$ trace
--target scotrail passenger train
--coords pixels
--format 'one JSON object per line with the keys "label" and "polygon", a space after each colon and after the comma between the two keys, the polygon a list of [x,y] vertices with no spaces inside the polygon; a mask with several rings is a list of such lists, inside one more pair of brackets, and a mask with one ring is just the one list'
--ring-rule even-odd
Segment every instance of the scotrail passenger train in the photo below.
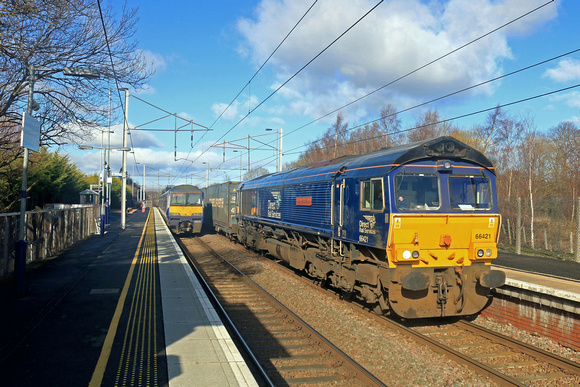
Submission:
{"label": "scotrail passenger train", "polygon": [[[227,218],[229,231],[241,242],[258,250],[262,250],[332,287],[359,299],[381,313],[393,313],[404,318],[473,315],[482,310],[491,298],[491,289],[505,284],[505,273],[491,269],[491,263],[497,256],[497,244],[501,219],[498,213],[494,167],[482,153],[451,137],[441,138],[385,149],[359,156],[348,156],[263,176],[241,183],[236,191],[237,208],[235,215]],[[230,189],[216,189],[207,193],[213,207],[232,202]]]}
{"label": "scotrail passenger train", "polygon": [[177,234],[181,232],[186,232],[199,233],[202,227],[204,202],[203,201],[203,192],[197,187],[190,185],[178,185],[170,189],[161,195],[158,200],[158,205],[165,220],[171,230]]}

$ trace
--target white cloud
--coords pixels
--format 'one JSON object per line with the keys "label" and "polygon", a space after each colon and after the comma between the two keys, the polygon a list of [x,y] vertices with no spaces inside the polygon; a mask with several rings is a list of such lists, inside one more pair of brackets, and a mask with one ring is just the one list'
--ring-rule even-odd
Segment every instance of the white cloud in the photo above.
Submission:
{"label": "white cloud", "polygon": [[565,93],[560,95],[556,95],[552,97],[552,100],[557,101],[564,101],[569,107],[574,108],[580,108],[580,92],[578,91],[571,91],[573,92]]}
{"label": "white cloud", "polygon": [[252,109],[253,109],[258,105],[259,101],[257,97],[252,95],[249,99],[241,100],[239,99],[233,102],[231,105],[227,103],[214,103],[211,108],[216,118],[221,115],[221,119],[228,121],[232,121],[241,119],[245,115]]}
{"label": "white cloud", "polygon": [[221,116],[224,120],[233,121],[238,115],[238,102],[236,101],[228,107],[228,103],[214,103],[211,108],[213,113],[217,116]]}
{"label": "white cloud", "polygon": [[542,75],[555,81],[560,82],[575,81],[580,80],[580,61],[572,59],[564,59],[559,61],[556,68],[549,69]]}
{"label": "white cloud", "polygon": [[167,65],[165,58],[161,55],[148,50],[137,50],[138,55],[142,56],[144,58],[148,71],[152,71],[155,74],[159,74],[165,72]]}
{"label": "white cloud", "polygon": [[155,95],[156,93],[156,89],[149,84],[144,84],[141,88],[137,89],[135,89],[134,93],[137,95]]}
{"label": "white cloud", "polygon": [[[291,101],[285,103],[286,110],[314,115],[323,114],[399,78],[425,65],[538,6],[541,2],[522,2],[518,0],[494,1],[451,0],[444,1],[394,0],[381,5],[318,58],[279,92],[279,96]],[[401,108],[401,101],[412,101],[440,95],[492,78],[502,73],[502,61],[513,58],[507,39],[512,36],[532,33],[542,24],[556,16],[556,7],[547,7],[523,18],[506,28],[498,31],[394,83],[372,97],[365,99],[365,104],[375,108],[390,102]],[[322,50],[377,3],[369,0],[337,1],[318,2],[311,11],[270,60],[269,65],[280,85]],[[284,1],[263,0],[256,9],[255,19],[239,19],[237,28],[245,40],[240,50],[257,65],[261,65],[313,2],[306,0]],[[472,92],[490,94],[494,91],[490,85]],[[360,115],[364,110],[357,106]]]}
{"label": "white cloud", "polygon": [[[116,124],[111,126],[111,133],[107,133],[107,127],[100,127],[96,130],[92,130],[92,138],[88,138],[84,139],[79,137],[75,143],[77,145],[93,147],[95,151],[109,146],[112,148],[119,148],[123,146],[123,124]],[[140,130],[131,130],[127,138],[127,143],[133,150],[141,148],[141,149],[148,148],[154,149],[163,148],[164,144],[151,132]],[[113,149],[111,155],[117,153],[120,155],[122,153]],[[134,127],[133,123],[129,123],[130,128]]]}

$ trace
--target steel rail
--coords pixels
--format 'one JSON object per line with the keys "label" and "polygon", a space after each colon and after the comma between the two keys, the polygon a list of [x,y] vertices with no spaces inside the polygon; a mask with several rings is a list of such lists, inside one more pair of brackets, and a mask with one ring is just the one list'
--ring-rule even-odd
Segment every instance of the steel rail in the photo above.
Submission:
{"label": "steel rail", "polygon": [[570,372],[580,375],[580,364],[544,350],[532,346],[528,344],[477,325],[475,324],[464,321],[458,321],[456,324],[462,328],[473,333],[490,339],[494,341],[499,341],[500,343],[516,349],[530,356]]}
{"label": "steel rail", "polygon": [[378,379],[367,370],[328,340],[293,312],[275,298],[246,275],[220,254],[214,250],[198,237],[194,240],[201,245],[232,268],[244,281],[256,291],[263,295],[268,301],[288,315],[297,323],[302,326],[315,336],[318,343],[324,347],[330,353],[334,354],[343,360],[342,365],[358,376],[356,377],[368,386],[385,386],[385,384]]}
{"label": "steel rail", "polygon": [[[527,385],[499,371],[453,349],[448,346],[426,336],[388,317],[376,315],[362,305],[355,303],[348,303],[352,306],[367,311],[369,316],[387,325],[392,329],[402,334],[412,338],[414,340],[427,346],[436,352],[447,356],[458,363],[463,364],[478,374],[485,376],[500,385],[526,386]],[[525,354],[535,358],[540,359],[552,365],[575,374],[580,374],[580,364],[574,362],[569,360],[498,333],[482,327],[460,320],[458,324],[466,330],[477,335],[482,336],[518,350]],[[310,278],[301,276],[304,282],[313,288],[324,291],[340,298],[340,294],[329,288],[324,288]],[[279,265],[295,277],[295,272],[283,264]]]}
{"label": "steel rail", "polygon": [[203,288],[210,301],[222,319],[226,323],[228,331],[235,336],[235,340],[243,347],[244,352],[251,362],[254,369],[258,372],[259,376],[267,386],[274,387],[275,385],[269,377],[257,358],[251,350],[248,344],[244,339],[242,335],[238,330],[235,325],[226,312],[199,269],[196,264],[191,254],[181,240],[181,238],[175,237],[175,239],[193,271]]}

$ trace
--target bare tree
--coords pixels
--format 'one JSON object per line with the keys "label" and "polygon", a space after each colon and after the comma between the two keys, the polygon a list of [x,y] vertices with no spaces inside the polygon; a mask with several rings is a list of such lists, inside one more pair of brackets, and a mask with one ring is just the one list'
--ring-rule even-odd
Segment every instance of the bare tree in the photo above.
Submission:
{"label": "bare tree", "polygon": [[486,122],[482,125],[476,125],[473,130],[475,138],[480,145],[478,149],[485,153],[489,151],[497,141],[499,130],[501,123],[502,119],[505,119],[505,115],[503,111],[499,106],[489,113],[486,118]]}
{"label": "bare tree", "polygon": [[343,114],[339,112],[337,115],[335,123],[326,132],[330,134],[324,137],[332,141],[329,137],[333,137],[334,143],[334,150],[332,156],[333,159],[339,156],[338,151],[339,146],[343,146],[347,141],[348,124],[345,120]]}
{"label": "bare tree", "polygon": [[349,145],[350,154],[362,154],[371,152],[379,149],[385,146],[384,140],[380,126],[376,122],[371,125],[365,125],[364,127],[360,127],[354,131],[350,133],[349,139],[350,147]]}
{"label": "bare tree", "polygon": [[530,204],[530,244],[533,249],[535,246],[535,239],[534,235],[535,221],[534,201],[548,195],[549,191],[547,184],[549,173],[548,165],[551,152],[548,139],[538,132],[533,117],[529,114],[521,119],[521,126],[523,138],[520,148],[520,169],[527,172],[520,175],[526,179],[521,186],[526,186]]}
{"label": "bare tree", "polygon": [[[8,0],[0,4],[0,137],[10,143],[11,135],[19,124],[22,111],[26,110],[31,68],[35,69],[34,99],[41,108],[34,116],[41,122],[42,133],[41,144],[60,144],[88,134],[87,127],[104,119],[109,87],[141,87],[152,73],[140,51],[136,50],[137,42],[133,40],[137,20],[137,10],[124,7],[116,19],[111,8],[103,8],[101,17],[99,1],[93,0],[46,0],[42,1]],[[65,67],[92,68],[100,73],[100,79],[90,79],[63,76],[61,70]],[[14,154],[2,152],[0,166],[5,165]],[[11,145],[4,143],[1,150]],[[107,39],[102,24],[106,27]]]}
{"label": "bare tree", "polygon": [[[580,180],[580,129],[579,125],[571,121],[564,121],[550,130],[550,139],[552,143],[552,162],[550,174],[552,177],[552,186],[557,190],[560,197],[568,197],[573,198],[578,196]],[[574,220],[575,213],[577,210],[573,204],[570,221]]]}
{"label": "bare tree", "polygon": [[265,175],[270,173],[266,168],[262,167],[258,167],[254,168],[251,168],[248,172],[244,174],[243,179],[244,181],[252,179],[260,176]]}
{"label": "bare tree", "polygon": [[501,193],[501,196],[511,200],[514,177],[516,157],[514,157],[516,150],[520,143],[522,135],[522,124],[503,112],[498,122],[496,122],[497,128],[497,147],[495,150],[495,156],[491,156],[496,165],[496,169],[498,173],[498,193]]}
{"label": "bare tree", "polygon": [[382,130],[384,137],[384,146],[391,147],[399,143],[400,139],[401,120],[397,117],[397,109],[393,105],[389,104],[382,108],[380,112],[381,116],[380,120],[377,122]]}
{"label": "bare tree", "polygon": [[440,115],[437,110],[430,109],[423,113],[422,113],[415,123],[415,129],[407,133],[407,140],[410,142],[414,142],[438,137],[449,134],[452,129],[451,123],[443,122],[444,120]]}

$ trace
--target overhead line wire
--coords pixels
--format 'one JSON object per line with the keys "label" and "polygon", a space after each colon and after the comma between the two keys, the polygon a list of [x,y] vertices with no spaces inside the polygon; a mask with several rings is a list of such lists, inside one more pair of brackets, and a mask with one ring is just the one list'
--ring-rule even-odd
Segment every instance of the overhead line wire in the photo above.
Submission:
{"label": "overhead line wire", "polygon": [[448,56],[474,43],[523,18],[555,1],[551,0],[522,15],[492,30],[477,38],[470,41],[447,53],[415,69],[376,89],[371,92],[352,101],[318,118],[310,122],[287,133],[286,135],[289,135],[310,125],[326,117],[339,111],[344,108],[356,103],[369,96],[374,94],[383,89],[411,75]]}
{"label": "overhead line wire", "polygon": [[[346,30],[342,33],[321,51],[316,55],[301,68],[293,75],[287,80],[283,83],[267,97],[237,122],[234,126],[224,133],[221,137],[216,140],[212,146],[217,144],[217,143],[234,129],[242,122],[252,113],[262,105],[281,89],[301,72],[315,60],[319,57],[340,39],[360,22],[380,5],[384,0],[382,0],[368,11]],[[201,156],[207,152],[207,150],[201,153],[192,163],[198,160]]]}
{"label": "overhead line wire", "polygon": [[[193,120],[189,120],[185,118],[176,115],[176,113],[172,113],[143,99],[133,95],[130,96],[150,106],[162,111],[167,114],[171,116],[174,116],[182,120],[193,124],[202,128],[207,129],[209,130],[210,128],[195,122]],[[143,128],[138,128],[138,126],[133,130],[141,130],[146,131],[149,129]],[[149,122],[150,123],[154,121]]]}
{"label": "overhead line wire", "polygon": [[[269,56],[262,64],[242,89],[238,93],[210,126],[211,129],[219,120],[223,115],[231,106],[246,88],[250,85],[252,81],[269,61],[287,39],[312,9],[318,0],[315,0],[308,9],[302,16],[295,24]],[[194,146],[198,144],[205,136],[208,132],[204,132],[197,140],[194,145]],[[182,164],[178,172],[178,176],[180,174],[185,163]],[[200,156],[206,152],[202,152],[192,163],[198,160]],[[191,154],[190,150],[186,158]],[[216,142],[220,140],[220,139],[224,137],[220,137]],[[248,113],[250,115],[250,108]]]}
{"label": "overhead line wire", "polygon": [[[580,84],[576,84],[571,86],[533,96],[488,108],[464,114],[447,119],[440,120],[435,122],[431,122],[427,124],[401,130],[391,134],[398,134],[423,128],[429,126],[436,125],[453,121],[475,115],[491,111],[498,108],[502,108],[525,102],[547,96],[580,87]],[[361,140],[352,141],[341,145],[342,146],[380,138],[386,136],[384,135],[377,136]],[[289,150],[286,154],[290,154],[290,152],[305,146],[306,145],[302,145]],[[300,152],[293,152],[292,154],[299,153]],[[322,148],[327,149],[328,147]]]}
{"label": "overhead line wire", "polygon": [[[120,101],[122,107],[124,107],[123,99],[120,94],[120,87],[117,77],[109,41],[105,23],[101,5],[101,0],[97,0],[97,3],[101,22],[103,29],[106,44],[111,64],[112,74],[113,72],[113,78],[117,87],[116,88],[117,94]],[[125,120],[126,122],[127,118],[125,116],[125,109],[122,109]]]}
{"label": "overhead line wire", "polygon": [[314,6],[318,0],[315,0],[309,8],[293,27],[264,62],[240,91],[233,99],[212,124],[210,127],[213,127],[217,122],[229,108],[233,103],[252,81],[277,51],[286,40],[302,21]]}
{"label": "overhead line wire", "polygon": [[[378,118],[352,127],[347,130],[350,131],[381,120],[382,119],[394,116],[417,108],[452,96],[484,85],[516,74],[533,68],[575,53],[580,51],[580,49],[576,49],[560,55],[559,55],[513,71],[502,75],[456,91],[407,108],[382,116]],[[310,142],[309,144],[313,144],[322,140],[323,139],[318,139]]]}
{"label": "overhead line wire", "polygon": [[[553,2],[553,0],[551,0],[504,24],[471,41],[466,43],[459,47],[396,79],[378,88],[373,91],[342,106],[308,123],[288,132],[286,135],[287,136],[339,111],[344,108],[356,103],[365,98],[403,79],[436,62],[497,31],[521,19]],[[382,116],[377,119],[349,129],[352,130],[363,125],[375,122],[383,118],[386,118],[396,114],[402,113],[413,109],[462,92],[482,85],[517,73],[576,52],[580,50],[577,49],[572,51],[521,69],[472,86],[420,104],[386,116]],[[310,142],[310,144],[320,141],[320,139]],[[307,145],[303,145],[294,149],[298,149]]]}
{"label": "overhead line wire", "polygon": [[[304,125],[289,132],[287,135],[291,134],[324,118],[369,96],[411,75],[436,62],[462,49],[519,20],[540,9],[553,2],[553,0],[551,0],[508,22],[490,31],[431,61],[408,73],[359,98],[356,99],[343,106],[328,113]],[[378,6],[383,1],[381,1],[352,26],[304,66],[296,73],[247,114],[215,142],[214,145],[237,126],[254,111],[264,103],[291,80],[306,67],[339,39]],[[549,61],[549,60],[539,63],[497,78],[491,80],[438,98],[413,107],[414,108],[436,101],[481,85],[527,69]],[[490,110],[490,109],[472,113],[450,119],[451,120],[462,118]],[[507,106],[543,96],[541,95],[503,105]],[[575,50],[567,54],[564,54],[559,57],[568,55],[579,50]],[[298,149],[306,145],[293,148]],[[409,108],[402,111],[403,112],[413,108]],[[204,151],[196,160],[206,152]],[[414,129],[403,130],[402,132]],[[551,60],[558,58],[558,57],[549,59]],[[370,121],[374,122],[378,120]],[[446,122],[445,120],[440,122]]]}

